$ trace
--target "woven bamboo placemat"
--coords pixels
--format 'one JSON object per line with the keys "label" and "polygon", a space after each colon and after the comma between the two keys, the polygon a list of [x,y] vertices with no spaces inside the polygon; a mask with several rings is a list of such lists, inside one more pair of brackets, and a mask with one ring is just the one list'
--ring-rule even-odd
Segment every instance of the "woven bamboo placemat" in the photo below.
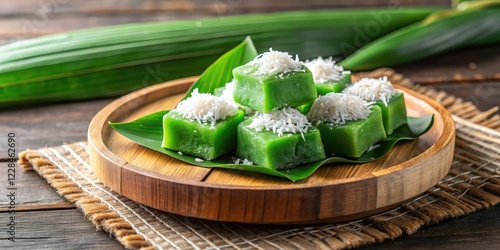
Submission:
{"label": "woven bamboo placemat", "polygon": [[454,116],[457,128],[455,155],[450,172],[444,179],[423,194],[400,205],[392,210],[358,220],[341,223],[306,226],[280,226],[225,223],[195,219],[174,215],[146,207],[118,194],[107,187],[94,176],[89,165],[89,153],[86,141],[57,147],[25,151],[20,154],[19,164],[27,170],[35,170],[66,199],[74,203],[97,228],[110,233],[125,247],[133,249],[287,249],[342,249],[371,244],[413,233],[423,226],[437,223],[445,219],[471,213],[500,203],[500,119],[498,115],[494,115],[498,108],[494,108],[485,112],[479,111],[473,104],[427,87],[412,84],[409,80],[389,69],[381,69],[368,74],[373,77],[387,75],[391,81],[416,90],[435,99],[448,109]]}

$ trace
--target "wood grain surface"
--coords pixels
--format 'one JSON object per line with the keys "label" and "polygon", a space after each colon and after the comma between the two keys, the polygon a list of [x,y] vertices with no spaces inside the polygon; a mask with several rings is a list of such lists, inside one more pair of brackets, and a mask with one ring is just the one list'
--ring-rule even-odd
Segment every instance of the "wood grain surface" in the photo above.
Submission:
{"label": "wood grain surface", "polygon": [[[116,241],[112,239],[109,235],[96,230],[92,224],[82,219],[81,211],[72,208],[68,209],[62,209],[46,211],[42,213],[39,211],[28,211],[20,213],[16,218],[17,227],[16,232],[17,237],[16,242],[7,241],[4,237],[0,242],[0,248],[5,249],[37,249],[41,250],[58,249],[100,249],[115,250],[124,248]],[[34,224],[39,226],[34,228]]]}
{"label": "wood grain surface", "polygon": [[138,202],[164,211],[187,216],[213,220],[234,222],[287,224],[292,223],[314,223],[346,220],[366,215],[392,206],[426,191],[446,175],[449,169],[453,155],[454,141],[454,124],[449,113],[441,106],[428,98],[410,90],[397,86],[404,92],[408,116],[436,115],[433,127],[416,141],[397,144],[387,155],[373,162],[362,164],[342,164],[323,166],[310,177],[301,181],[293,182],[283,179],[250,173],[198,167],[184,163],[165,155],[141,146],[120,135],[108,125],[108,121],[117,122],[128,122],[158,111],[173,109],[196,78],[186,78],[150,87],[127,95],[109,104],[94,117],[89,127],[89,139],[91,165],[96,176],[108,186],[127,197]]}

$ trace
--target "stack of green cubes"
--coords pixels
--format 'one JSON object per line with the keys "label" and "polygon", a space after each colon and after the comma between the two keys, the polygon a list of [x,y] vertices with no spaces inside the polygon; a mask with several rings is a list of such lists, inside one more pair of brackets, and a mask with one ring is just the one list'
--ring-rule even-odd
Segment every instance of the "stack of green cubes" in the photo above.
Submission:
{"label": "stack of green cubes", "polygon": [[[358,158],[375,144],[406,122],[406,112],[403,94],[391,89],[390,95],[374,100],[366,100],[366,96],[357,96],[352,94],[367,91],[353,89],[354,85],[361,86],[367,81],[352,84],[350,72],[337,65],[331,58],[325,59],[319,57],[311,61],[301,62],[284,52],[271,50],[258,56],[251,62],[233,69],[233,80],[227,86],[216,91],[221,97],[193,92],[192,97],[185,100],[163,117],[163,147],[209,160],[233,152],[242,160],[270,169],[281,170],[324,159],[328,155]],[[201,96],[206,99],[201,100],[193,99]],[[214,114],[223,114],[219,116],[210,117]],[[184,102],[194,102],[191,106]],[[381,78],[379,82],[387,81]],[[222,106],[224,110],[218,110]]]}
{"label": "stack of green cubes", "polygon": [[[315,100],[317,96],[312,74],[309,69],[286,53],[274,51],[264,53],[252,62],[234,69],[233,74],[235,82],[234,93],[234,100],[242,105],[250,107],[260,112],[239,125],[236,153],[237,157],[247,159],[260,166],[275,169],[288,169],[304,163],[308,163],[323,159],[325,155],[319,130],[311,126],[306,117],[295,109],[289,108],[309,103]],[[269,127],[251,128],[254,123],[261,119],[267,119],[266,123],[278,126],[273,129]],[[298,130],[292,131],[288,130],[283,133],[276,131],[284,128],[280,125],[289,126],[296,126]],[[272,63],[278,61],[288,67],[280,67]],[[266,65],[266,60],[271,63]]]}

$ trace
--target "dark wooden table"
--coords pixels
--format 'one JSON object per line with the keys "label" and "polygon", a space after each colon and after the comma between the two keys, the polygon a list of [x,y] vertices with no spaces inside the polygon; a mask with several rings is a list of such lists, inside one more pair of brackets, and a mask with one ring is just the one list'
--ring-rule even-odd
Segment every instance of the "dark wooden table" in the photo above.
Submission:
{"label": "dark wooden table", "polygon": [[[0,168],[3,172],[0,182],[0,240],[0,249],[122,249],[121,245],[106,233],[97,231],[72,204],[62,198],[40,177],[34,172],[23,172],[18,166],[16,178],[16,242],[7,241],[7,229],[9,200],[7,196],[7,140],[9,133],[15,134],[17,152],[85,140],[89,123],[93,116],[112,99],[97,100],[0,111]],[[179,18],[190,18],[252,12],[277,11],[275,10],[348,6],[351,1],[339,1],[335,3],[290,1],[284,4],[261,1],[207,1],[211,4],[200,1],[104,1],[87,1],[55,0],[51,1],[19,0],[3,3],[0,12],[0,43],[79,28],[120,23],[165,20]],[[464,49],[444,54],[426,60],[395,68],[417,83],[433,86],[473,102],[483,111],[500,105],[500,45]],[[500,249],[500,205],[466,216],[449,219],[436,225],[423,228],[413,235],[371,246],[365,249]],[[385,5],[385,1],[360,1],[363,6]],[[432,1],[412,1],[417,4],[425,4]],[[435,1],[434,4],[445,4],[449,1]],[[411,1],[398,1],[403,5]]]}

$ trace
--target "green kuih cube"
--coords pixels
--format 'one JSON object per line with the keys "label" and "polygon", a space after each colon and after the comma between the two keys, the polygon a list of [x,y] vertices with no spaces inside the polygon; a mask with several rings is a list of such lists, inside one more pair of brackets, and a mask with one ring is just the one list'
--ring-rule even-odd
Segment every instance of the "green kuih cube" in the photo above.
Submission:
{"label": "green kuih cube", "polygon": [[329,123],[320,123],[317,127],[320,131],[326,155],[333,155],[337,156],[358,158],[375,143],[385,138],[386,134],[383,125],[381,109],[377,106],[373,106],[370,114],[367,119],[354,120],[348,121],[344,124],[340,125],[336,125]]}
{"label": "green kuih cube", "polygon": [[[344,78],[341,80],[336,82],[318,83],[315,84],[318,96],[323,95],[325,95],[329,93],[340,93],[345,87],[351,83],[351,74],[346,74]],[[307,104],[302,105],[295,107],[303,114],[307,114],[309,111],[313,103],[312,102]]]}
{"label": "green kuih cube", "polygon": [[307,104],[301,105],[295,108],[301,113],[304,114],[304,115],[308,113],[311,108],[313,103],[309,103]]}
{"label": "green kuih cube", "polygon": [[240,158],[252,161],[254,164],[273,169],[287,169],[292,168],[298,165],[317,161],[325,158],[325,154],[319,130],[311,126],[307,133],[287,134],[280,136],[271,131],[264,130],[259,132],[247,126],[252,122],[252,118],[249,119],[241,123],[238,128],[236,156]]}
{"label": "green kuih cube", "polygon": [[226,117],[226,119],[218,121],[213,125],[210,123],[201,123],[185,118],[180,114],[173,110],[166,114],[163,118],[163,136],[162,147],[199,157],[209,160],[214,159],[226,153],[236,150],[236,142],[237,128],[238,124],[244,120],[244,112],[237,109],[236,114]]}
{"label": "green kuih cube", "polygon": [[401,92],[397,92],[397,94],[392,97],[387,104],[387,107],[382,101],[376,101],[376,105],[380,107],[382,111],[383,122],[386,133],[388,135],[392,134],[394,131],[396,129],[407,122],[406,105],[405,107],[404,94]]}
{"label": "green kuih cube", "polygon": [[336,82],[317,83],[315,84],[318,96],[319,95],[324,95],[328,93],[334,92],[335,93],[340,93],[347,85],[351,83],[351,74],[345,74],[344,78]]}
{"label": "green kuih cube", "polygon": [[317,96],[315,85],[311,73],[307,67],[301,66],[302,72],[294,71],[286,73],[278,73],[261,75],[255,73],[258,69],[258,65],[250,65],[246,64],[238,67],[233,70],[233,75],[235,79],[234,96],[234,100],[242,105],[252,108],[258,111],[266,113],[270,111],[287,107],[294,107],[312,102]]}

